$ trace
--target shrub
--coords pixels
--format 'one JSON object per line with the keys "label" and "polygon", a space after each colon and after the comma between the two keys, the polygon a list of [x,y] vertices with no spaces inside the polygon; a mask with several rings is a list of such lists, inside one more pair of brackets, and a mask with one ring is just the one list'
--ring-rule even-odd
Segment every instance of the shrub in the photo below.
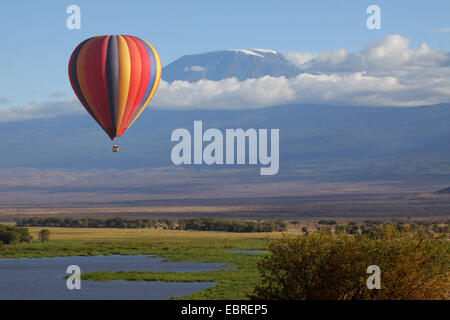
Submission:
{"label": "shrub", "polygon": [[39,239],[42,243],[43,242],[49,241],[50,237],[50,231],[46,229],[42,229],[39,233]]}
{"label": "shrub", "polygon": [[337,224],[336,221],[332,220],[321,220],[317,223],[323,225],[335,225]]}
{"label": "shrub", "polygon": [[7,245],[12,244],[16,244],[20,242],[27,242],[27,243],[31,242],[32,238],[32,237],[29,233],[28,229],[24,228],[19,228],[11,226],[0,225],[0,244],[3,244]]}
{"label": "shrub", "polygon": [[[449,288],[448,282],[450,261],[448,240],[441,238],[434,238],[421,233],[401,232],[394,226],[385,226],[381,235],[375,238],[366,234],[351,235],[343,233],[317,233],[295,237],[287,236],[270,244],[271,255],[264,258],[259,264],[261,283],[257,285],[251,297],[257,299],[284,299],[307,300],[330,299],[334,300],[347,299],[445,299]],[[366,285],[367,278],[371,275],[365,272],[369,265],[378,265],[381,270],[381,289],[369,290]]]}

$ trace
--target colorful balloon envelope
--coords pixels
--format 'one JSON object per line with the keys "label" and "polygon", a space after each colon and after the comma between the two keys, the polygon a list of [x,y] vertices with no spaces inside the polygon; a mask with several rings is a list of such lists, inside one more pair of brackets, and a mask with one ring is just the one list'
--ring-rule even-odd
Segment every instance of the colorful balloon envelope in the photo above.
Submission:
{"label": "colorful balloon envelope", "polygon": [[156,92],[161,76],[161,63],[158,53],[151,44],[140,38],[127,35],[118,35],[116,36],[99,36],[88,39],[79,44],[72,54],[69,64],[69,75],[72,87],[78,98],[85,108],[113,141],[116,136],[122,136],[141,114]]}

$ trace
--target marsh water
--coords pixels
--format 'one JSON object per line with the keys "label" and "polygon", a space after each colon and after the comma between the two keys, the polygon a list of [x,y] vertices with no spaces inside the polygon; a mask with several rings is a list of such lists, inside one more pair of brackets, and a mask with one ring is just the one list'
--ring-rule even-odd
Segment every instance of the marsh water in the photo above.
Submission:
{"label": "marsh water", "polygon": [[78,265],[82,273],[100,271],[165,271],[182,272],[211,271],[224,269],[223,264],[219,263],[179,262],[168,262],[161,258],[151,257],[143,255],[126,256],[114,255],[112,256],[80,256],[72,257],[0,259],[0,299],[55,299],[59,300],[78,299],[148,299],[155,300],[188,295],[215,285],[215,283],[207,282],[163,282],[129,281],[93,281],[81,280],[81,290],[74,289],[70,291],[67,287],[65,277],[69,275],[65,272],[70,265]]}

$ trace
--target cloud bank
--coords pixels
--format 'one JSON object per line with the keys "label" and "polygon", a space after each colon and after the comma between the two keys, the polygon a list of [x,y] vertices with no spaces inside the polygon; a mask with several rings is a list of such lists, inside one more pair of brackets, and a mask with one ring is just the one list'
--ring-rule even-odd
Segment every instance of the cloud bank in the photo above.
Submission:
{"label": "cloud bank", "polygon": [[24,106],[17,106],[0,109],[0,123],[3,122],[18,121],[36,119],[51,118],[62,115],[71,114],[79,114],[85,111],[81,104],[75,98],[71,98],[63,101],[53,102],[35,103]]}
{"label": "cloud bank", "polygon": [[450,102],[450,54],[442,50],[434,50],[424,43],[417,49],[411,48],[409,39],[399,35],[390,35],[380,41],[367,45],[361,52],[355,53],[343,48],[314,54],[308,53],[289,53],[285,57],[304,72],[293,78],[267,76],[262,78],[239,81],[234,78],[217,81],[203,80],[193,83],[185,81],[162,82],[152,103],[154,107],[169,109],[230,109],[257,108],[283,104],[301,103],[346,105],[353,106],[414,106]]}
{"label": "cloud bank", "polygon": [[[217,81],[201,80],[197,82],[177,81],[169,83],[162,80],[155,96],[149,105],[153,108],[166,109],[248,109],[287,104],[318,104],[360,106],[394,106],[403,107],[436,104],[450,102],[450,53],[443,50],[434,50],[424,43],[417,49],[410,48],[410,39],[399,35],[390,35],[378,42],[371,43],[359,52],[350,52],[344,48],[322,52],[318,54],[304,53],[287,53],[286,58],[302,72],[298,76],[291,78],[266,76],[258,79],[249,79],[242,81],[232,78]],[[58,102],[52,102],[0,109],[0,122],[54,117],[59,115],[86,112],[75,97]],[[192,66],[189,71],[205,71],[199,66]]]}

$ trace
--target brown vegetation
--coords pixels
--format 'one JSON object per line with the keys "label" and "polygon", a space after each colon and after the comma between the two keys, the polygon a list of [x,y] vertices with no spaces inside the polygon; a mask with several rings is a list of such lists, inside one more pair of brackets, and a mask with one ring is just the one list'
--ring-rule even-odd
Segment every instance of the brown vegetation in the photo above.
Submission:
{"label": "brown vegetation", "polygon": [[[343,300],[364,299],[446,299],[449,291],[450,259],[449,242],[444,238],[436,238],[421,232],[413,232],[409,230],[400,231],[394,226],[385,226],[382,233],[377,236],[368,235],[320,232],[294,237],[286,237],[270,244],[271,254],[262,260],[259,266],[262,280],[255,290],[253,298],[260,299],[292,299],[297,300],[322,299]],[[368,289],[366,281],[369,276],[366,272],[367,266],[376,265],[381,268],[381,289]]]}

